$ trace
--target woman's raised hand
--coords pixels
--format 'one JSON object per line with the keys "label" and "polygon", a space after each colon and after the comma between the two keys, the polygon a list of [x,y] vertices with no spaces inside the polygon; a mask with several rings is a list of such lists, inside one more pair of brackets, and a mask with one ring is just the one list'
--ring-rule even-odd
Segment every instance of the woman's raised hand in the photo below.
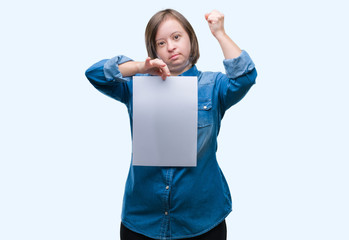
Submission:
{"label": "woman's raised hand", "polygon": [[205,14],[205,18],[207,21],[212,34],[216,37],[221,34],[225,34],[224,25],[224,14],[216,10],[211,11],[213,12],[207,13]]}
{"label": "woman's raised hand", "polygon": [[205,14],[205,18],[207,21],[211,32],[218,41],[220,45],[224,55],[225,59],[231,59],[236,58],[240,55],[242,51],[241,50],[231,38],[225,33],[224,24],[224,15],[218,11],[217,10],[213,10],[212,12]]}
{"label": "woman's raised hand", "polygon": [[166,77],[170,76],[170,72],[168,67],[162,60],[158,59],[151,59],[149,56],[145,61],[143,67],[144,68],[140,71],[143,73],[148,73],[148,74],[161,76],[164,81],[166,78]]}

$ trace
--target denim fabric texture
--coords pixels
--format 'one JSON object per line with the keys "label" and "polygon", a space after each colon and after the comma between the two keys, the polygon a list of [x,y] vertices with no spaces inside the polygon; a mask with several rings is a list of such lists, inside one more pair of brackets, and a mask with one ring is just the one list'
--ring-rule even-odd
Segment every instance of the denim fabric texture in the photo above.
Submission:
{"label": "denim fabric texture", "polygon": [[[222,61],[227,73],[215,72],[201,72],[194,66],[179,76],[198,76],[198,113],[197,136],[197,167],[162,167],[130,166],[125,188],[122,213],[122,223],[131,230],[154,239],[178,239],[194,237],[209,231],[223,221],[232,210],[232,202],[228,185],[216,159],[217,138],[225,111],[238,102],[244,97],[254,83],[257,76],[255,65],[245,50],[239,57]],[[111,59],[102,60],[91,66],[85,73],[87,78],[96,89],[110,97],[125,104],[128,110],[132,133],[132,77],[123,77],[119,70],[118,65],[133,60],[124,56],[117,56]]]}

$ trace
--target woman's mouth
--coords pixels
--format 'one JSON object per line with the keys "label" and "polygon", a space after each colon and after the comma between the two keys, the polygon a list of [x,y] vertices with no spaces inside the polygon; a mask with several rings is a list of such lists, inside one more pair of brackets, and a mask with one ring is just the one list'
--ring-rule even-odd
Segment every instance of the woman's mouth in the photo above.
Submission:
{"label": "woman's mouth", "polygon": [[176,59],[179,55],[180,54],[175,54],[171,56],[170,59],[171,60],[172,60]]}

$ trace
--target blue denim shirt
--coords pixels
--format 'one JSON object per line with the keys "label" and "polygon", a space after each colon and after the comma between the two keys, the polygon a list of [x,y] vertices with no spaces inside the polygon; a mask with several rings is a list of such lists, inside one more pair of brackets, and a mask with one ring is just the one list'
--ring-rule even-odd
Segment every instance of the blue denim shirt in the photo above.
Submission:
{"label": "blue denim shirt", "polygon": [[[241,55],[234,59],[223,60],[226,74],[218,72],[201,72],[194,66],[180,76],[198,76],[198,108],[197,141],[197,167],[159,167],[135,166],[131,164],[125,188],[122,213],[122,223],[131,230],[155,239],[175,239],[188,238],[203,234],[213,228],[225,219],[232,209],[232,203],[228,185],[216,159],[217,139],[222,119],[226,110],[241,100],[255,82],[257,74],[254,64],[246,52],[242,51]],[[90,67],[86,72],[87,77],[94,87],[103,93],[125,104],[128,110],[132,130],[132,77],[123,77],[117,65],[132,60],[124,56],[118,56],[111,59],[98,62]]]}

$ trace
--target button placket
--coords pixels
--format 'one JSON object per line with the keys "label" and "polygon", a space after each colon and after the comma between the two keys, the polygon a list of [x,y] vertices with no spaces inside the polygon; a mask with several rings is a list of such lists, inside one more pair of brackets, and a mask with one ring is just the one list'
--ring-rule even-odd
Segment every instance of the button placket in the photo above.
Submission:
{"label": "button placket", "polygon": [[164,184],[162,196],[163,202],[163,216],[161,226],[161,233],[160,235],[165,239],[170,238],[171,233],[170,222],[170,208],[171,208],[170,204],[170,200],[171,188],[170,188],[173,176],[173,173],[174,169],[172,168],[167,168],[164,172],[165,176],[164,181],[165,179]]}

